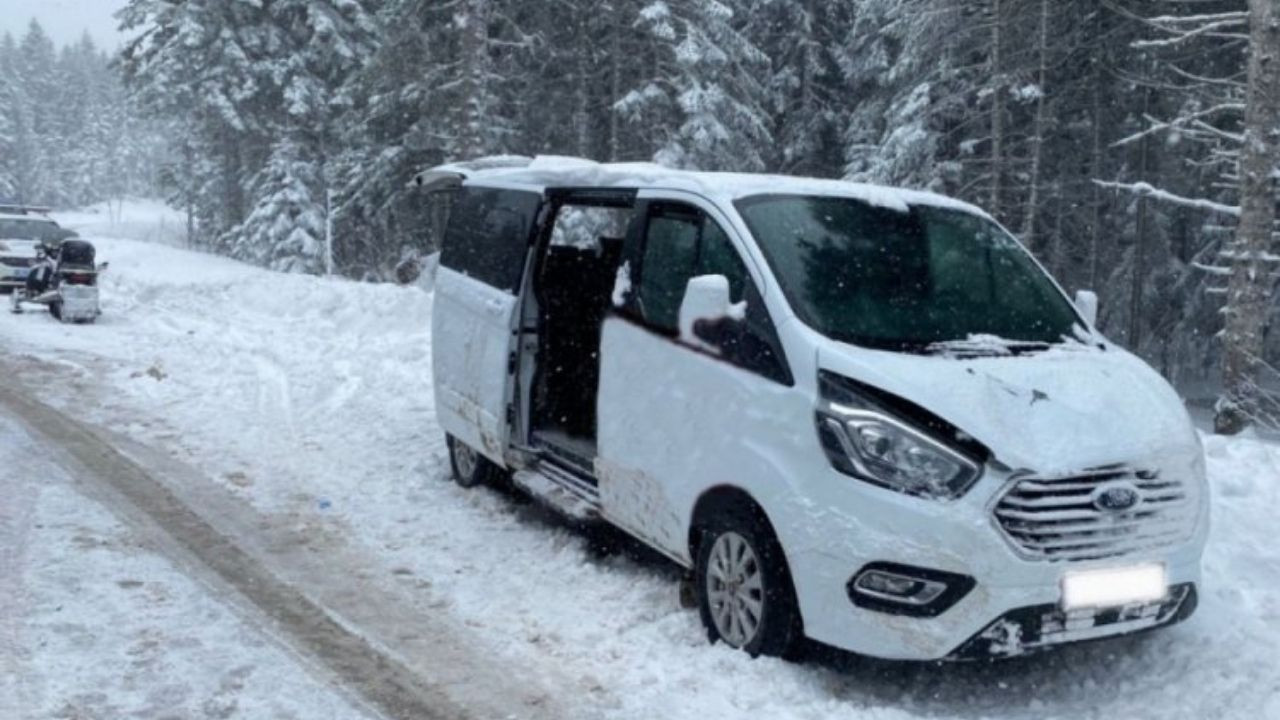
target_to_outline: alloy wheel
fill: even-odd
[[[764,612],[765,594],[762,567],[755,551],[744,536],[734,532],[726,532],[718,536],[711,551],[706,574],[706,590],[713,622],[721,639],[735,648],[742,648],[752,641],[759,631]]]

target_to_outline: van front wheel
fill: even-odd
[[[710,639],[744,650],[753,657],[764,655],[792,658],[796,656],[802,635],[795,594],[782,550],[767,523],[752,510],[736,508],[714,519],[704,528],[702,540],[699,544],[696,573],[700,615]]]
[[[483,484],[494,484],[502,475],[501,469],[475,450],[449,434],[446,439],[449,452],[452,475],[459,486],[466,488],[470,488]]]

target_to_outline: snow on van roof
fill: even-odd
[[[35,222],[43,222],[47,223],[54,222],[47,217],[35,215],[30,215],[4,212],[0,212],[0,219]]]
[[[602,163],[580,158],[557,156],[493,156],[435,167],[418,176],[419,185],[426,178],[449,174],[462,175],[468,184],[486,185],[495,183],[540,189],[551,187],[652,188],[683,190],[730,201],[752,196],[782,194],[833,196],[854,198],[877,206],[906,211],[914,204],[950,208],[989,217],[982,209],[959,200],[930,192],[835,180],[764,174],[690,171],[670,168],[651,163]]]

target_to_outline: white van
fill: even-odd
[[[865,655],[914,660],[1003,656],[1174,624],[1193,612],[1209,518],[1202,446],[1179,398],[1157,373],[1095,331],[1096,298],[1081,292],[1074,304],[1011,235],[976,207],[931,194],[839,182],[767,176],[680,172],[649,165],[605,165],[563,158],[499,158],[436,168],[417,177],[420,187],[455,192],[436,285],[433,350],[437,408],[457,480],[467,486],[504,477],[571,516],[612,524],[694,572],[702,620],[711,638],[756,654],[789,655],[804,637]]]

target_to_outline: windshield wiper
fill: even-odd
[[[926,349],[929,354],[942,355],[960,358],[993,357],[1009,357],[1046,351],[1053,347],[1052,343],[1041,341],[1013,340],[990,335],[972,335],[965,339],[942,341],[929,344]]]

